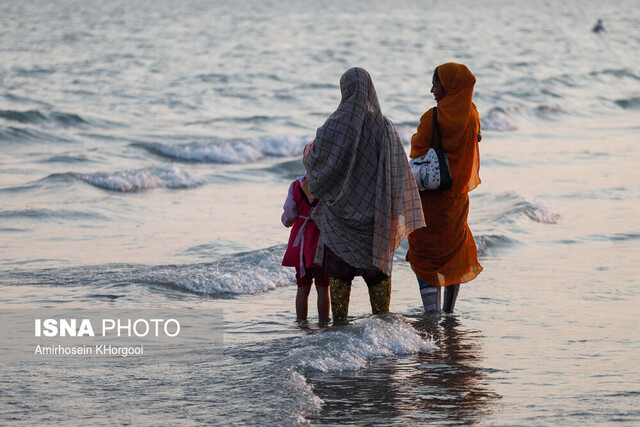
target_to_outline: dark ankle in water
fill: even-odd
[[[446,313],[452,313],[454,309],[458,294],[460,285],[456,284],[445,287],[442,310]]]

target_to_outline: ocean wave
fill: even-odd
[[[49,177],[48,177],[41,180],[21,185],[15,186],[10,187],[0,188],[0,192],[13,193],[22,192],[32,190],[39,187],[41,183],[49,179]]]
[[[215,296],[250,294],[269,291],[279,287],[295,285],[295,277],[294,270],[280,265],[286,245],[278,245],[272,247],[226,257],[214,263],[173,266],[159,266],[136,274],[131,280],[137,282],[162,285],[180,289],[191,292]]]
[[[0,110],[0,118],[10,121],[18,122],[28,124],[37,124],[45,122],[51,122],[65,126],[77,126],[84,125],[88,123],[85,119],[76,114],[53,111],[48,113],[44,113],[38,110],[17,111],[15,110]]]
[[[0,110],[0,118],[7,120],[16,121],[22,123],[39,123],[45,121],[46,117],[40,112],[36,110],[23,111],[23,112],[11,110]]]
[[[150,189],[159,188],[167,188],[174,189],[191,188],[201,185],[200,181],[193,177],[187,172],[182,170],[175,166],[167,167],[152,167],[141,169],[112,172],[80,173],[70,173],[69,175],[73,177],[96,187],[108,190],[122,192],[133,192]]]
[[[240,144],[234,145],[230,144],[204,143],[193,143],[181,145],[166,145],[155,143],[137,143],[131,145],[143,148],[154,154],[169,158],[173,160],[191,162],[216,163],[225,163],[230,164],[255,162],[265,156],[262,152],[251,144]]]
[[[240,295],[262,293],[281,287],[295,286],[295,269],[280,265],[287,245],[283,244],[271,247],[224,256],[212,254],[217,260],[205,263],[148,266],[136,264],[111,264],[64,268],[44,269],[35,274],[32,270],[16,271],[0,274],[0,283],[45,284],[68,286],[88,286],[95,287],[110,286],[116,283],[130,283],[161,287],[182,292],[200,294],[215,298],[226,298]],[[82,213],[85,217],[90,214]],[[45,214],[35,212],[36,215]]]
[[[564,195],[562,198],[583,200],[587,199],[598,200],[623,200],[628,198],[630,193],[634,187],[632,186],[618,186],[616,187],[590,188],[581,190]]]
[[[302,163],[302,158],[287,161],[270,166],[263,169],[262,170],[273,174],[281,178],[288,180],[292,180],[305,174],[305,169]]]
[[[560,74],[562,75],[553,76],[549,78],[541,80],[541,82],[545,88],[541,90],[544,94],[548,89],[549,86],[562,86],[574,88],[579,86],[581,78],[573,74]]]
[[[65,219],[88,219],[93,220],[106,218],[104,216],[95,212],[71,210],[61,209],[62,210],[40,209],[24,209],[22,210],[16,210],[0,211],[0,218],[5,220],[10,219],[28,219],[41,220],[52,219],[56,220]]]
[[[20,128],[12,127],[0,127],[0,140],[11,141],[19,141],[38,140],[43,139],[38,133],[32,132],[28,130]]]
[[[528,201],[524,198],[513,192],[508,192],[497,194],[480,194],[474,196],[473,223],[490,224],[494,223],[501,224],[511,223],[519,218],[525,217],[536,222],[546,224],[556,224],[560,216],[549,209],[542,203],[538,201]]]
[[[30,231],[28,229],[22,228],[4,227],[0,227],[0,232],[3,233],[18,233]]]
[[[588,74],[594,76],[607,75],[611,75],[617,78],[627,78],[635,80],[640,80],[640,75],[636,74],[628,69],[607,69],[600,71],[593,71]]]
[[[540,202],[534,201],[529,203],[524,212],[526,216],[536,222],[544,224],[556,224],[560,216],[550,210]]]
[[[505,248],[512,246],[518,243],[517,241],[505,235],[499,235],[497,234],[493,235],[478,235],[474,236],[478,254],[480,257],[489,255],[489,254],[499,250]]]
[[[620,242],[632,240],[636,240],[640,239],[640,233],[615,233],[606,235],[598,234],[589,236],[590,240],[605,241],[616,242]]]
[[[540,118],[547,119],[553,119],[560,115],[564,115],[568,113],[558,105],[538,105],[533,111],[536,116]]]
[[[17,142],[49,142],[53,141],[60,142],[70,142],[70,139],[44,132],[38,131],[34,129],[21,128],[12,126],[0,126],[0,141]]]
[[[323,400],[313,392],[313,386],[309,384],[304,376],[297,372],[291,369],[285,369],[279,373],[280,380],[285,380],[281,383],[282,387],[280,392],[289,397],[292,403],[295,402],[297,407],[292,412],[298,415],[296,418],[296,425],[308,425],[308,420],[304,417],[313,414],[317,414],[322,408],[324,404]],[[293,399],[290,397],[296,397]]]
[[[354,371],[365,368],[375,359],[435,350],[438,348],[432,339],[422,337],[401,315],[393,314],[387,314],[380,316],[370,316],[355,324],[328,329],[321,332],[304,336],[293,341],[286,362],[296,369],[307,369],[324,372],[331,372]]]
[[[235,253],[239,253],[248,251],[247,243],[243,243],[236,241],[223,238],[217,238],[214,242],[191,247],[181,252],[182,255],[210,260],[225,255],[231,255]]]
[[[52,105],[39,99],[31,98],[23,96],[20,96],[10,92],[4,92],[1,96],[12,103],[25,104],[29,104],[31,105],[36,104],[44,108],[51,109]]]
[[[210,163],[238,164],[253,163],[267,156],[278,157],[287,157],[301,154],[306,144],[311,138],[281,137],[267,137],[253,140],[236,140],[230,141],[218,140],[204,143],[196,142],[186,144],[170,145],[155,143],[136,143],[131,145],[143,148],[154,154],[180,161]]]
[[[288,117],[282,116],[275,116],[257,115],[252,116],[248,116],[226,117],[218,117],[210,119],[194,121],[184,123],[185,127],[186,126],[217,123],[218,122],[224,122],[247,123],[252,123],[269,122],[273,120],[284,119]]]
[[[49,113],[49,119],[59,124],[67,126],[78,126],[87,124],[88,122],[80,116],[76,114],[68,113],[57,112],[53,111],[55,112]]]
[[[79,155],[55,155],[48,158],[40,161],[42,163],[75,163],[90,162],[86,155],[81,154]]]
[[[508,131],[514,131],[518,129],[514,121],[508,114],[505,110],[499,107],[493,107],[481,120],[481,129],[486,130],[503,132]]]
[[[196,76],[196,79],[200,80],[201,82],[210,83],[222,83],[227,84],[231,77],[225,74],[213,73],[209,73],[207,74],[201,74]]]
[[[56,68],[43,68],[39,66],[35,66],[32,68],[26,68],[18,66],[14,66],[11,71],[17,74],[17,75],[26,76],[45,74],[52,74],[56,72]]]
[[[616,99],[615,104],[622,108],[627,109],[640,109],[640,97],[632,97],[630,98],[617,100]]]
[[[318,89],[322,90],[327,89],[340,89],[339,85],[331,83],[309,82],[299,84],[296,88],[297,89]]]

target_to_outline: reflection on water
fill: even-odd
[[[426,316],[411,323],[415,329],[434,338],[440,350],[376,362],[366,370],[346,373],[311,374],[308,381],[315,386],[314,392],[326,403],[317,418],[312,418],[311,423],[353,423],[369,425],[388,424],[389,420],[406,421],[412,424],[451,423],[473,424],[492,413],[496,402],[502,397],[489,388],[487,374],[496,371],[482,366],[481,335],[479,331],[464,327],[456,316]]]
[[[489,382],[486,377],[488,372],[495,371],[482,366],[483,357],[481,346],[482,334],[478,331],[464,327],[456,316],[426,316],[413,326],[435,339],[441,350],[431,353],[419,354],[417,358],[420,364],[412,376],[416,383],[420,409],[422,414],[411,418],[434,420],[446,420],[451,422],[474,423],[492,412],[494,403],[502,397],[489,388]]]

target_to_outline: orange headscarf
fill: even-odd
[[[469,198],[467,193],[472,190],[480,183],[478,137],[480,126],[477,110],[471,99],[476,79],[464,64],[448,63],[437,67],[437,74],[446,93],[437,106],[438,110],[437,119],[441,130],[443,146],[448,155],[453,184],[451,189],[441,192],[421,192],[421,199],[426,226],[409,234],[409,249],[407,256],[416,275],[427,284],[433,286],[446,286],[471,281],[483,270],[477,259],[476,244],[467,223],[469,208]],[[431,146],[433,123],[433,108],[422,116],[417,132],[411,139],[412,147],[410,157],[417,158],[425,154]]]
[[[475,77],[465,65],[454,63],[447,63],[437,67],[437,74],[447,94],[437,104],[438,111],[437,118],[441,130],[443,146],[448,155],[453,184],[451,192],[459,194],[468,192],[476,188],[480,181],[478,173],[479,169],[479,160],[478,137],[480,126],[479,117],[476,107],[472,101],[473,88],[476,81]],[[410,157],[415,158],[420,157],[426,153],[431,146],[431,139],[433,123],[433,108],[422,116],[417,132],[413,136],[411,141],[412,147]]]

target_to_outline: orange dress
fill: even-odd
[[[448,155],[453,184],[450,189],[442,192],[420,192],[426,226],[413,232],[408,236],[409,246],[407,257],[416,276],[429,286],[446,286],[467,282],[474,279],[483,270],[477,259],[477,247],[467,223],[469,208],[468,192],[472,190],[480,183],[478,137],[480,126],[478,112],[472,101],[472,97],[475,78],[465,65],[453,63],[448,63],[437,67],[438,76],[446,94],[438,104],[438,121],[441,131],[443,146]],[[422,117],[416,133],[412,136],[410,158],[416,158],[423,156],[431,146],[431,139],[433,123],[433,109],[429,109]]]

